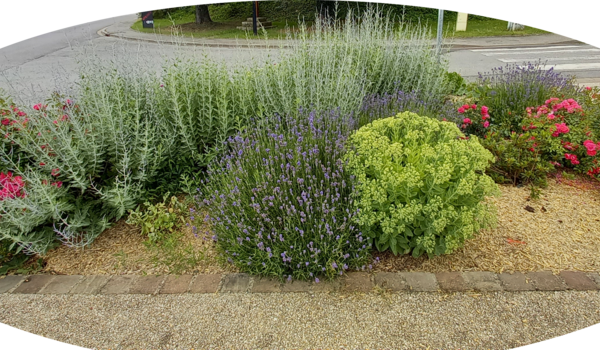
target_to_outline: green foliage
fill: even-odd
[[[459,74],[455,72],[446,72],[446,83],[448,87],[447,93],[450,95],[461,95],[466,93],[467,87],[467,81]]]
[[[30,264],[31,258],[30,256],[23,254],[17,254],[9,261],[0,266],[0,276],[5,275],[9,272],[13,272],[16,274],[34,274],[40,271],[43,267],[43,259],[39,258],[35,260]]]
[[[420,116],[406,111],[394,117],[378,120],[359,129],[350,139],[354,149],[348,153],[348,169],[356,177],[357,185],[356,205],[359,210],[358,221],[363,232],[374,241],[376,247],[381,251],[389,249],[395,254],[412,252],[415,257],[425,253],[431,256],[450,253],[462,246],[465,240],[471,238],[475,233],[491,224],[494,214],[484,202],[485,197],[495,194],[498,190],[492,179],[483,173],[493,159],[492,155],[482,147],[476,138],[466,139],[455,125]]]
[[[228,21],[237,19],[240,20],[252,17],[252,2],[231,2],[229,3],[217,4],[209,5],[209,12],[212,20],[218,22]],[[259,6],[260,10],[259,16],[264,16],[264,6],[265,2],[261,2]],[[270,17],[269,20],[273,20]]]
[[[125,50],[123,61],[102,62],[95,56],[94,47],[83,47],[77,93],[74,97],[55,94],[43,103],[14,109],[9,99],[1,99],[0,111],[7,112],[8,124],[2,126],[5,137],[2,142],[0,172],[12,174],[24,182],[23,196],[0,202],[0,238],[12,241],[12,247],[33,254],[43,254],[58,242],[77,247],[87,246],[110,224],[144,201],[159,197],[161,193],[191,192],[202,178],[204,168],[221,152],[224,140],[256,121],[276,114],[295,116],[302,107],[321,111],[337,108],[344,115],[358,111],[367,95],[414,90],[426,104],[433,105],[441,101],[447,88],[445,79],[446,61],[438,62],[429,45],[427,32],[406,27],[395,28],[391,19],[371,7],[358,17],[349,14],[345,22],[336,22],[329,18],[319,18],[312,28],[302,25],[297,33],[288,33],[291,47],[274,60],[258,63],[241,62],[231,67],[207,58],[200,59],[178,56],[166,60],[162,72],[157,73],[142,56]]]
[[[596,86],[597,87],[587,87],[582,89],[580,93],[573,96],[572,97],[578,101],[584,111],[588,119],[587,124],[593,134],[600,137],[600,87]]]
[[[127,223],[141,227],[141,234],[147,237],[149,242],[153,244],[158,244],[163,242],[168,238],[176,233],[185,223],[188,212],[188,207],[174,196],[171,197],[169,202],[167,202],[168,194],[164,196],[162,202],[152,204],[148,202],[144,203],[144,207],[139,206],[135,211],[130,211]]]
[[[489,168],[488,173],[497,183],[510,183],[514,185],[525,183],[531,183],[536,186],[546,187],[546,174],[555,168],[547,161],[543,159],[542,154],[533,147],[537,142],[534,134],[530,132],[518,134],[513,132],[508,138],[502,136],[498,133],[491,132],[487,134],[481,141],[482,145],[494,155],[495,159],[495,163]]]

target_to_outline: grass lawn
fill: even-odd
[[[246,35],[244,31],[237,29],[245,19],[239,19],[222,22],[217,22],[207,25],[196,26],[194,22],[194,16],[188,16],[171,20],[169,19],[158,19],[154,20],[155,29],[150,29],[142,28],[142,22],[139,20],[133,24],[131,28],[137,31],[143,32],[152,33],[156,30],[157,33],[170,34],[172,29],[173,24],[181,29],[181,34],[185,36],[199,38],[226,39],[245,38]],[[472,37],[499,36],[520,36],[545,34],[550,33],[539,29],[528,27],[520,31],[507,31],[507,21],[492,19],[486,21],[476,20],[472,20],[467,23],[467,31],[455,32],[456,21],[448,21],[444,23],[444,33],[445,37],[453,37],[457,38]],[[281,21],[272,23],[277,27],[266,30],[269,38],[277,39],[280,36],[285,35],[285,30],[286,22]],[[425,24],[431,31],[434,36],[436,31],[437,26],[437,22],[429,22]],[[297,27],[298,23],[289,21],[286,24],[293,28]],[[248,33],[252,34],[250,30]]]

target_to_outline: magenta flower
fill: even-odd
[[[573,154],[567,154],[569,153],[565,154],[565,158],[569,160],[570,160],[573,165],[576,165],[580,163],[577,158],[577,156]]]
[[[597,150],[600,150],[600,149],[597,144],[596,144],[591,140],[587,140],[583,142],[583,144],[587,151],[587,154],[590,156],[595,156],[597,152]]]

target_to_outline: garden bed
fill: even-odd
[[[439,256],[432,259],[426,257],[414,258],[407,255],[395,256],[389,252],[372,254],[381,261],[373,267],[375,272],[418,271],[430,272],[453,271],[476,271],[509,272],[517,271],[570,270],[591,272],[600,270],[600,185],[598,181],[579,178],[571,181],[559,176],[549,180],[549,186],[543,190],[539,200],[529,199],[530,192],[528,187],[500,186],[502,195],[491,199],[498,210],[498,228],[483,231],[473,239],[467,241],[463,248],[450,255]],[[60,247],[48,253],[45,259],[44,273],[93,275],[98,274],[164,274],[173,272],[173,259],[173,252],[147,248],[138,228],[127,224],[123,220],[104,233],[87,249],[82,251],[64,247]],[[231,266],[224,267],[217,262],[213,242],[195,237],[187,227],[183,233],[180,248],[190,247],[203,257],[195,264],[183,264],[187,268],[175,270],[178,273],[212,273],[235,272],[235,268]],[[156,258],[162,254],[162,263]]]

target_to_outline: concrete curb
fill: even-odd
[[[471,50],[491,48],[499,49],[515,47],[517,46],[525,48],[530,47],[548,46],[569,45],[577,44],[584,45],[586,44],[577,39],[570,39],[551,43],[525,44],[501,45],[474,45],[458,44],[454,45],[450,44],[443,44],[442,46],[443,50],[455,51],[458,50]],[[126,40],[168,44],[174,44],[172,40],[166,40],[171,37],[164,34],[157,34],[164,38],[164,40],[160,40],[147,38],[135,37],[128,35],[110,33],[106,30],[110,27],[106,27],[98,31],[98,35]],[[213,39],[206,39],[196,42],[188,40],[195,40],[193,39],[186,39],[189,41],[184,41],[178,44],[185,46],[195,46],[216,47],[231,48],[248,47],[248,44],[232,44],[236,41],[232,39],[218,39],[221,40],[229,40],[233,43],[231,44],[219,42],[214,42]],[[267,46],[263,44],[251,44],[252,48],[264,49],[269,48],[276,49],[281,47],[275,44]],[[291,46],[283,45],[284,48],[291,48]],[[139,35],[146,35],[146,33],[139,33]],[[436,44],[432,44],[432,48],[435,48]]]
[[[361,272],[351,272],[337,280],[320,282],[294,281],[290,283],[282,283],[274,279],[257,277],[242,273],[232,274],[213,274],[153,276],[128,275],[98,276],[42,275],[18,276],[7,276],[0,279],[0,294],[99,294],[103,295],[128,294],[196,294],[219,293],[308,293],[331,292],[349,293],[394,292],[481,292],[562,291],[568,290],[581,291],[600,291],[600,275],[597,271],[592,273],[571,271],[563,271],[557,276],[548,271],[523,273],[517,272],[513,274],[477,271],[475,272],[444,272],[440,273],[406,272],[391,273],[383,272],[372,274]]]

